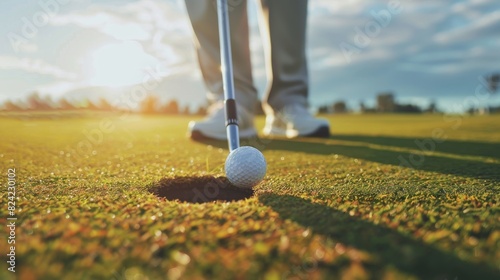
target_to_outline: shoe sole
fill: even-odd
[[[318,129],[311,133],[303,135],[299,135],[299,137],[318,138],[329,138],[330,136],[330,130],[328,126],[322,126],[318,128]]]
[[[316,130],[311,133],[297,136],[297,137],[318,138],[328,138],[331,136],[329,127],[327,126],[321,126]],[[227,138],[223,138],[211,137],[204,134],[201,131],[195,130],[190,133],[190,138],[195,141],[206,141],[215,140],[222,141],[227,140]],[[250,134],[249,136],[244,136],[240,135],[240,141],[242,140],[246,140],[258,138],[257,133],[254,134]],[[268,137],[277,136],[282,136],[286,137],[286,135],[269,134]]]
[[[319,128],[312,132],[307,134],[301,134],[291,137],[293,136],[287,136],[286,132],[281,130],[278,134],[276,131],[266,134],[264,131],[264,135],[267,137],[281,137],[288,138],[290,139],[299,137],[316,138],[328,138],[331,136],[329,126],[320,126]]]

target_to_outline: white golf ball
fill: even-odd
[[[228,180],[234,185],[240,188],[251,188],[261,182],[265,175],[267,166],[265,159],[262,153],[255,148],[248,146],[243,146],[232,151],[228,156],[225,163],[225,170]]]

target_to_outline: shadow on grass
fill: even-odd
[[[332,139],[358,142],[395,147],[415,149],[430,149],[439,152],[460,155],[490,157],[500,159],[500,143],[482,142],[472,142],[466,141],[446,140],[440,144],[430,138],[405,138],[382,136],[354,135],[333,135]]]
[[[445,157],[434,154],[430,155],[426,155],[404,151],[387,150],[382,147],[371,147],[370,144],[381,144],[388,146],[399,148],[418,148],[415,144],[413,140],[407,138],[383,137],[379,140],[374,136],[335,136],[329,139],[310,139],[306,138],[290,139],[253,139],[249,141],[244,140],[240,141],[242,146],[247,145],[254,146],[262,150],[279,150],[324,155],[331,155],[335,154],[385,164],[400,166],[418,170],[435,172],[473,178],[494,180],[496,182],[500,181],[500,164],[496,163],[465,159]],[[500,147],[496,144],[488,144],[475,142],[471,142],[469,147],[465,142],[449,141],[454,148],[441,148],[439,151],[459,154],[462,149],[466,150],[477,155],[486,155],[484,154],[496,155],[500,153]],[[227,143],[223,141],[217,141],[212,140],[202,142],[220,148],[227,148]],[[353,144],[342,142],[337,142],[334,140],[352,140]],[[478,148],[478,145],[484,145],[484,148]]]
[[[484,264],[476,264],[461,260],[450,252],[446,252],[429,245],[391,229],[373,224],[360,218],[352,217],[345,213],[324,205],[313,203],[305,199],[287,195],[264,194],[259,197],[259,201],[265,205],[270,207],[279,214],[282,219],[289,219],[305,227],[311,228],[315,233],[327,236],[345,245],[368,252],[375,256],[377,260],[386,266],[391,265],[402,271],[415,275],[423,279],[500,279],[500,272]]]
[[[406,138],[391,138],[389,142],[384,142],[389,137],[382,137],[379,141],[377,137],[361,136],[352,137],[348,136],[336,136],[330,139],[310,139],[306,138],[288,139],[279,138],[275,139],[261,139],[241,140],[241,146],[248,145],[253,146],[261,150],[280,150],[313,154],[326,155],[336,154],[340,155],[379,163],[405,167],[417,170],[427,171],[466,177],[492,180],[496,182],[500,180],[500,164],[473,160],[453,158],[436,155],[427,155],[417,154],[401,151],[387,150],[368,146],[372,143],[381,144],[387,146],[416,148],[414,141]],[[471,141],[469,146],[464,143],[451,142],[457,148],[453,150],[455,154],[460,154],[460,150],[474,150],[475,145],[481,145]],[[488,145],[483,143],[486,147],[479,153],[486,154],[490,151],[491,156],[500,153],[495,150],[499,146],[495,144]],[[202,143],[220,148],[227,148],[227,143],[223,141],[207,140]],[[333,140],[351,140],[360,142],[352,145],[344,143],[334,143]],[[366,141],[358,140],[362,138]],[[414,147],[409,143],[413,143]]]
[[[352,145],[322,142],[310,142],[304,139],[290,140],[273,140],[266,148],[274,150],[282,150],[324,155],[337,154],[353,158],[361,159],[379,163],[400,166],[419,170],[435,172],[481,179],[488,179],[496,181],[500,181],[500,164],[463,159],[452,158],[435,155],[425,155],[408,153],[408,152],[378,149],[367,146]]]

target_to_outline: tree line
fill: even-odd
[[[359,107],[359,111],[362,113],[438,113],[440,112],[434,100],[432,100],[426,109],[414,104],[401,104],[396,101],[395,94],[392,92],[383,92],[378,94],[377,94],[375,107],[367,107],[364,102],[360,102]],[[498,91],[500,82],[500,73],[493,73],[479,77],[481,83],[492,96]],[[345,101],[341,100],[330,104],[324,105],[319,107],[319,112],[325,114],[334,113],[338,114],[351,112],[351,109],[347,105]],[[500,112],[500,107],[490,107],[488,104],[485,108],[471,107],[466,109],[468,114],[484,113],[483,112],[489,113]]]
[[[15,102],[9,100],[0,105],[0,110],[9,112],[32,111],[69,110],[90,110],[116,112],[121,112],[125,111],[146,114],[189,115],[205,115],[207,112],[208,105],[201,105],[196,110],[192,111],[189,106],[181,106],[178,101],[174,99],[166,101],[162,101],[158,95],[150,94],[140,101],[137,109],[133,110],[129,108],[116,107],[105,98],[101,97],[97,100],[86,99],[78,101],[71,101],[63,97],[55,101],[49,96],[41,96],[38,92],[34,92],[27,97],[23,101]],[[359,107],[360,113],[440,113],[435,101],[431,101],[426,109],[414,104],[402,104],[397,102],[393,92],[382,92],[377,95],[375,108],[366,106],[364,102],[360,102]],[[319,113],[326,114],[333,114],[347,113],[352,111],[347,105],[346,101],[338,101],[331,104],[327,104],[319,107]],[[500,74],[492,74],[482,77],[484,85],[491,94],[496,93],[499,87],[500,79]],[[486,108],[469,108],[467,112],[471,114],[487,111],[486,113],[500,112],[500,107],[488,107]],[[255,109],[256,115],[262,115],[264,114],[261,104],[258,104]]]
[[[439,113],[439,109],[437,107],[436,103],[433,99],[427,108],[423,108],[417,105],[413,104],[402,104],[397,102],[394,93],[390,92],[385,92],[377,95],[375,107],[370,107],[366,106],[364,102],[361,101],[359,105],[359,112],[364,113]],[[338,101],[328,105],[324,105],[319,108],[319,112],[325,114],[333,113],[335,114],[339,114],[351,112],[351,109],[347,105],[345,101]]]
[[[77,101],[71,101],[65,98],[61,98],[57,100],[53,100],[50,96],[41,96],[38,92],[34,92],[21,101],[15,102],[9,100],[4,102],[1,106],[1,110],[9,112],[36,111],[47,111],[58,110],[65,111],[88,110],[114,112],[133,111],[144,114],[156,114],[179,115],[205,115],[207,111],[207,106],[199,106],[196,110],[192,111],[189,106],[181,106],[177,100],[173,99],[165,102],[160,100],[159,96],[155,95],[149,95],[138,104],[138,108],[134,110],[127,108],[116,107],[105,98],[101,97],[96,100],[85,99]]]

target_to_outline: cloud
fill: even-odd
[[[490,11],[495,10],[495,7],[498,8],[498,1],[494,0],[471,0],[467,1],[461,1],[454,3],[451,7],[452,11],[457,13],[461,13],[465,15],[467,15],[471,12],[475,15],[486,12]]]
[[[74,82],[66,81],[56,81],[54,82],[37,86],[35,90],[41,94],[44,95],[49,95],[56,98],[59,98],[65,95],[67,93],[79,89],[88,87],[84,85],[83,84]]]
[[[354,15],[358,14],[363,11],[364,7],[364,1],[360,0],[315,0],[310,2],[309,9],[310,12],[316,14],[323,14],[327,15],[332,14],[342,14],[346,16],[350,15]]]
[[[47,63],[40,59],[22,58],[11,56],[0,56],[0,69],[9,70],[21,70],[32,73],[37,73],[39,74],[52,76],[59,79],[73,80],[78,76],[73,73],[68,72],[56,66]]]
[[[352,104],[360,100],[372,100],[376,93],[389,90],[394,91],[401,100],[417,100],[409,97],[421,96],[425,99],[467,96],[474,92],[478,76],[500,70],[498,66],[500,41],[496,38],[500,29],[499,5],[497,0],[441,1],[400,1],[403,12],[392,16],[390,23],[375,36],[370,37],[370,43],[360,48],[351,58],[350,63],[345,59],[339,45],[343,42],[356,46],[354,40],[358,29],[363,30],[367,23],[374,20],[373,14],[386,8],[386,2],[373,0],[359,1],[311,0],[309,22],[309,51],[311,80],[311,102],[316,105],[329,101],[344,99]]]
[[[54,16],[51,20],[51,25],[63,25],[74,24],[81,27],[96,29],[105,34],[120,40],[150,40],[152,27],[149,23],[142,23],[134,22],[129,19],[107,12],[90,10],[86,12],[74,12],[67,14]]]
[[[34,43],[29,42],[25,41],[27,42],[23,42],[17,46],[17,50],[20,52],[27,53],[36,53],[39,49],[38,45]]]
[[[171,1],[167,2],[150,0],[142,0],[133,2],[122,6],[118,6],[105,3],[94,5],[84,10],[75,11],[65,14],[57,15],[51,19],[51,25],[60,26],[73,24],[83,28],[96,30],[115,39],[123,41],[139,41],[143,44],[144,50],[164,63],[173,64],[184,63],[192,61],[192,51],[191,28],[183,7]]]
[[[497,39],[498,35],[498,30],[500,30],[500,12],[498,9],[497,11],[482,15],[475,20],[471,21],[456,28],[449,30],[444,31],[435,35],[434,38],[438,43],[447,44],[457,43],[470,42],[474,40],[493,39],[493,38]]]
[[[84,10],[75,11],[65,14],[56,15],[51,20],[51,24],[56,26],[74,24],[83,28],[88,28],[95,29],[114,38],[121,40],[137,40],[142,41],[151,40],[157,32],[168,33],[180,33],[185,35],[190,33],[190,27],[186,19],[186,15],[181,7],[172,2],[163,2],[151,0],[142,0],[133,2],[122,6],[118,6],[104,3],[93,5]]]

